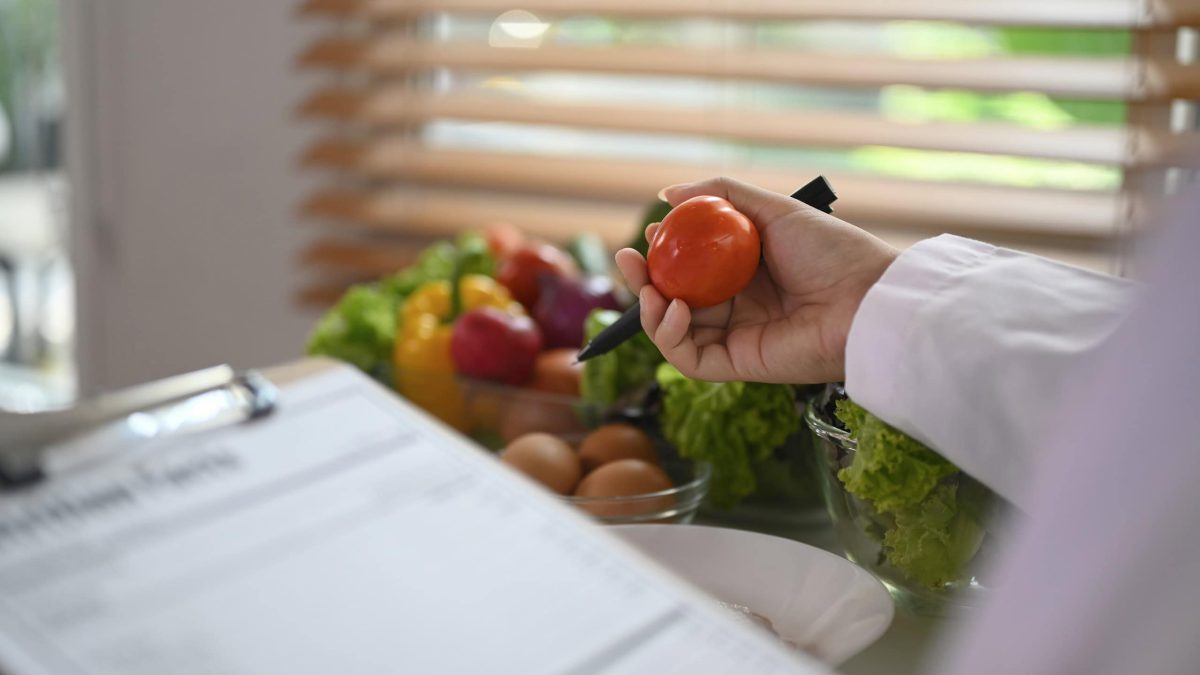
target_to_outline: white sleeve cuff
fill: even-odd
[[[922,309],[944,289],[952,285],[966,273],[984,263],[999,250],[995,246],[948,234],[918,242],[902,253],[866,295],[855,315],[847,340],[845,362],[847,393],[861,405],[927,444],[929,440],[914,433],[912,421],[901,417],[906,406],[896,404],[912,394],[903,390],[902,383],[913,381],[905,370],[911,362],[911,338],[921,319]]]

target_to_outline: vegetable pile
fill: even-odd
[[[596,409],[642,408],[648,392],[659,391],[661,404],[646,412],[681,456],[711,463],[710,503],[727,509],[758,490],[792,491],[798,484],[793,468],[782,464],[780,447],[801,428],[793,386],[744,383],[709,383],[688,379],[669,365],[645,333],[582,365],[575,363],[577,349],[619,318],[622,307],[610,276],[611,254],[594,235],[583,235],[562,248],[531,238],[508,224],[494,226],[430,246],[412,266],[375,282],[352,287],[317,324],[309,339],[307,352],[339,358],[363,370],[449,424],[496,448],[533,431],[567,435],[582,432],[585,406],[594,424]],[[472,382],[479,380],[582,399],[584,406],[500,393],[483,421]],[[730,208],[712,210],[725,234],[733,227],[744,237],[756,235],[751,224]],[[666,220],[671,208],[657,201],[647,211],[633,243],[643,245],[646,224]],[[756,267],[759,253],[756,239],[741,250],[748,268]],[[695,274],[697,268],[672,263],[675,275]],[[723,283],[722,292],[733,292],[744,280]],[[682,212],[694,226],[698,214],[686,209]],[[679,276],[684,286],[696,285]]]
[[[407,297],[425,282],[450,279],[455,273],[456,261],[462,274],[493,275],[495,270],[495,261],[484,238],[476,233],[465,233],[455,242],[444,241],[432,244],[411,267],[373,283],[357,285],[349,289],[334,307],[321,318],[309,337],[306,350],[308,354],[329,356],[350,363],[390,387],[393,379],[393,351],[396,337],[397,313]]]
[[[993,498],[990,491],[960,472],[955,466],[919,442],[893,427],[849,399],[837,401],[836,414],[857,444],[852,463],[837,474],[848,492],[873,505],[882,534],[883,553],[888,562],[917,583],[933,588],[964,579],[967,565],[976,555],[986,534],[985,517]]]
[[[350,363],[389,386],[452,426],[466,431],[470,421],[458,375],[578,398],[582,369],[572,361],[582,343],[586,316],[594,309],[619,309],[607,266],[608,254],[594,237],[582,237],[565,250],[528,237],[510,226],[497,224],[483,233],[466,233],[453,242],[439,241],[426,250],[412,266],[375,282],[352,287],[316,325],[308,341],[307,353],[333,357]],[[513,434],[532,430],[530,426],[562,427],[554,413],[513,402],[506,406],[506,428]]]

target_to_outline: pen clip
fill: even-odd
[[[791,198],[802,202],[828,214],[832,214],[832,205],[838,198],[832,186],[824,176],[818,176],[791,194]]]

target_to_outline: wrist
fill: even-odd
[[[869,253],[860,257],[857,267],[843,295],[844,304],[837,313],[836,328],[834,334],[835,338],[828,353],[827,382],[846,380],[846,366],[847,352],[856,317],[868,294],[900,256],[900,250],[873,236],[867,235],[874,240]]]

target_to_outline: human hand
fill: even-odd
[[[756,225],[763,243],[763,256],[751,283],[729,302],[693,311],[680,299],[669,302],[650,284],[645,259],[633,248],[617,251],[616,262],[630,288],[639,294],[642,326],[667,359],[686,376],[709,381],[737,380],[801,384],[844,380],[844,352],[851,321],[865,294],[897,256],[899,252],[878,238],[850,224],[789,197],[726,177],[665,188],[661,195],[672,207],[700,194],[725,198]],[[646,229],[647,240],[653,242],[659,226],[655,223]]]

